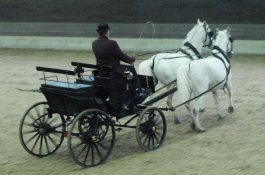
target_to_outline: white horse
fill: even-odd
[[[173,53],[160,53],[153,56],[149,59],[142,62],[139,66],[139,74],[153,76],[155,80],[155,85],[157,85],[158,81],[165,85],[166,85],[173,81],[177,79],[177,72],[180,66],[188,63],[193,60],[200,59],[202,51],[203,46],[207,46],[211,45],[211,35],[212,33],[206,22],[202,22],[198,19],[196,25],[191,29],[187,35],[186,39],[183,41],[183,45],[177,52]],[[173,94],[168,97],[167,104],[172,109],[172,100]],[[176,124],[180,123],[177,114],[173,112],[174,120]],[[174,86],[169,86],[168,89],[172,88]]]
[[[217,94],[217,90],[226,87],[228,91],[229,101],[229,105],[228,112],[233,113],[234,109],[233,105],[232,90],[231,73],[231,69],[230,62],[228,57],[233,51],[233,42],[230,33],[230,29],[225,30],[221,31],[217,30],[216,37],[210,56],[204,59],[192,61],[189,65],[182,66],[178,72],[178,87],[177,96],[180,101],[184,102],[190,99],[193,93],[195,99],[193,109],[190,103],[186,103],[187,110],[188,108],[192,119],[192,128],[200,132],[205,131],[205,129],[201,124],[199,116],[199,108],[200,103],[203,99],[203,94],[208,91],[212,91],[213,93],[217,109],[217,115],[221,118],[225,117],[221,113],[219,105],[219,99]]]

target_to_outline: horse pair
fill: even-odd
[[[230,63],[228,56],[232,53],[233,47],[230,32],[228,29],[221,31],[218,30],[214,37],[206,21],[202,22],[198,19],[197,24],[189,32],[183,43],[183,46],[174,53],[160,53],[153,56],[150,59],[146,60],[139,65],[139,74],[149,75],[154,77],[157,85],[158,81],[165,85],[166,85],[175,80],[177,80],[178,89],[177,94],[178,99],[183,102],[187,102],[185,105],[192,119],[192,128],[198,131],[206,131],[201,125],[199,117],[199,111],[204,111],[203,102],[203,97],[202,95],[209,91],[213,92],[214,97],[217,108],[218,117],[224,118],[220,111],[218,95],[216,91],[225,86],[227,87],[230,101],[229,112],[233,113],[232,87],[231,78]],[[211,55],[206,58],[202,59],[202,50],[204,46],[212,47],[211,50]],[[175,109],[172,103],[173,94],[168,97],[167,104],[171,109]],[[193,106],[192,108],[189,100],[193,94],[195,102],[194,108]],[[173,112],[175,123],[179,123],[177,112]],[[176,83],[169,86],[168,89],[176,86]],[[213,47],[211,46],[214,39]]]

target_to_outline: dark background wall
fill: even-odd
[[[195,23],[197,18],[204,19],[211,25],[212,29],[219,27],[221,28],[231,26],[234,36],[239,39],[253,39],[258,40],[265,39],[265,0],[0,0],[0,35],[5,36],[55,36],[96,37],[95,29],[98,22],[107,22],[111,24],[113,37],[138,37],[145,22],[151,21],[155,24],[156,32],[154,38],[184,38],[186,34]],[[143,37],[152,37],[152,26],[149,24]]]
[[[5,22],[9,21],[18,22],[93,22],[106,21],[116,23],[142,23],[150,20],[156,23],[193,23],[198,17],[206,20],[211,23],[246,23],[265,24],[265,0],[0,0],[0,21]]]

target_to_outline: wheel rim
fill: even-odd
[[[90,167],[98,165],[104,162],[108,157],[112,151],[115,139],[115,133],[114,126],[107,114],[102,111],[94,109],[90,109],[80,113],[75,119],[69,131],[68,147],[71,154],[75,162],[84,167]]]
[[[161,146],[166,135],[166,121],[163,113],[160,109],[153,107],[149,107],[151,108],[146,108],[141,114],[138,119],[136,127],[136,136],[138,143],[143,150],[147,151],[156,149]]]
[[[59,148],[63,141],[64,137],[65,129],[65,125],[63,117],[59,114],[54,114],[48,113],[48,104],[45,102],[41,102],[34,105],[28,109],[22,118],[20,125],[19,131],[20,141],[25,150],[32,155],[40,157],[47,156],[55,152]]]

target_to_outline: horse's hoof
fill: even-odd
[[[225,115],[219,114],[217,114],[217,117],[220,119],[224,119],[225,117]]]
[[[174,124],[177,124],[175,125],[180,124],[180,122],[178,118],[175,118],[174,120]]]
[[[202,113],[205,112],[205,108],[203,108],[198,111]]]
[[[197,132],[201,132],[199,133],[204,132],[207,130],[203,127],[199,127],[201,128],[197,128]]]
[[[232,114],[234,111],[234,107],[230,106],[229,108],[228,106],[228,113]]]

